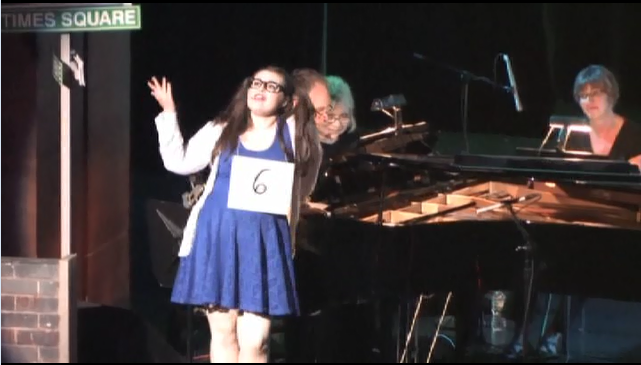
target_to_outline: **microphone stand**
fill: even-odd
[[[442,68],[458,74],[461,80],[461,90],[462,128],[465,144],[465,152],[469,154],[468,125],[468,113],[469,105],[468,107],[469,96],[468,98],[469,84],[473,81],[479,81],[484,82],[496,88],[502,89],[507,92],[511,92],[512,88],[511,87],[502,85],[495,82],[486,77],[476,75],[469,71],[456,68],[452,66],[431,60],[435,64]],[[428,60],[425,56],[414,52],[414,57],[423,60]]]
[[[394,297],[385,292],[382,287],[381,280],[382,271],[380,254],[385,251],[381,249],[385,243],[385,216],[384,218],[386,194],[389,187],[390,169],[400,166],[392,162],[381,160],[374,163],[375,169],[380,172],[380,185],[378,197],[378,206],[376,224],[379,231],[377,243],[377,247],[374,251],[376,256],[373,265],[372,286],[374,290],[375,304],[375,326],[377,334],[381,359],[384,361],[391,361],[391,354],[394,354],[394,359],[400,359],[403,349],[405,341],[404,333],[407,329],[407,324],[403,320],[405,308],[403,302],[399,303],[390,303]],[[395,320],[397,329],[396,337],[393,346],[386,341],[393,338],[387,338],[385,334],[393,324],[391,319],[383,317],[389,312],[389,307],[395,305],[399,313]],[[401,301],[406,299],[402,296]]]
[[[376,337],[375,346],[378,347],[379,353],[382,358],[388,356],[391,351],[385,335],[387,322],[388,319],[383,316],[385,312],[386,302],[385,293],[383,293],[380,287],[380,280],[379,276],[380,264],[380,256],[381,249],[384,243],[384,213],[387,178],[389,164],[384,161],[373,161],[374,169],[380,173],[378,204],[376,224],[378,232],[378,239],[376,243],[377,247],[374,251],[375,256],[371,262],[372,268],[372,274],[370,283],[373,293],[375,317],[374,318],[375,323],[374,326],[376,332],[375,337]]]
[[[513,201],[503,203],[504,204],[517,228],[524,239],[524,245],[517,246],[516,251],[522,251],[524,255],[523,271],[524,295],[525,305],[521,335],[523,346],[522,359],[525,363],[527,358],[528,338],[528,329],[531,307],[530,305],[534,291],[535,263],[534,257],[537,245],[524,226],[523,222],[519,219],[513,208]]]

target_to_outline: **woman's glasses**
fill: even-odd
[[[594,89],[589,92],[585,92],[578,94],[579,99],[583,100],[594,99],[600,97],[605,94],[604,92],[598,89]]]
[[[271,81],[264,81],[260,79],[256,78],[253,78],[250,83],[250,88],[254,89],[258,89],[258,90],[265,86],[266,91],[272,93],[277,93],[283,90],[283,86],[282,86],[275,82]]]

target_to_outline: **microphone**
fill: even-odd
[[[519,95],[516,82],[513,71],[510,59],[507,54],[502,54],[503,59],[506,65],[510,87],[514,98],[515,107],[518,112],[523,112],[523,107]]]
[[[526,195],[514,198],[501,200],[501,201],[495,204],[486,207],[480,208],[476,210],[476,214],[479,214],[496,209],[506,205],[520,203],[531,200],[537,199],[541,197],[541,193],[532,193]]]
[[[424,60],[427,58],[424,55],[420,54],[415,52],[414,54],[413,52],[413,56],[418,59]]]
[[[530,200],[536,199],[542,196],[541,195],[540,193],[531,193],[518,197],[509,199],[505,199],[500,201],[501,204],[512,204],[519,203]]]

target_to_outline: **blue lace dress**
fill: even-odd
[[[171,300],[175,303],[235,309],[272,316],[299,315],[299,305],[296,290],[289,225],[286,216],[237,210],[227,208],[227,202],[231,168],[231,153],[221,153],[215,184],[210,195],[206,199],[198,218],[194,244],[189,255],[182,258],[175,281]],[[270,147],[263,151],[247,150],[239,140],[235,153],[244,156],[284,161],[288,161],[276,135]],[[282,133],[285,144],[292,150],[292,143],[285,123],[280,122],[276,133]]]

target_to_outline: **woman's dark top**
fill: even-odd
[[[612,146],[609,156],[612,159],[621,160],[619,159],[628,160],[641,154],[641,125],[635,122],[626,119],[623,124]]]
[[[641,125],[626,119],[617,135],[608,155],[603,157],[612,160],[623,160],[627,161],[641,154]],[[594,153],[589,134],[577,133],[576,136],[572,136],[568,141],[568,144],[572,150],[578,150],[590,153]]]

